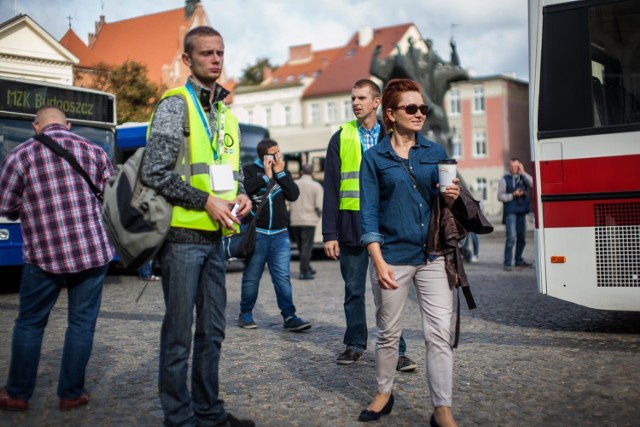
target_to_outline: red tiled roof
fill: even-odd
[[[76,65],[81,68],[88,68],[101,62],[101,59],[90,49],[85,44],[70,27],[65,34],[60,40],[60,44],[62,45],[76,56],[81,61]]]
[[[162,81],[162,65],[171,65],[174,58],[183,49],[180,44],[179,31],[180,27],[188,28],[191,18],[185,19],[185,13],[184,8],[171,10],[110,23],[105,23],[101,29],[92,48],[93,52],[106,62],[110,64],[121,64],[127,60],[134,60],[147,66],[149,79],[159,85]]]
[[[269,86],[287,83],[299,80],[301,76],[312,77],[317,72],[321,72],[327,65],[331,64],[333,58],[344,48],[334,48],[313,52],[310,61],[296,61],[292,63],[287,62],[274,71],[272,75],[272,79],[268,82]]]
[[[358,46],[358,33],[355,33],[345,47],[339,49],[339,54],[335,55],[333,59],[329,64],[306,90],[303,97],[307,98],[338,93],[350,92],[353,83],[359,79],[372,77],[369,71],[374,48],[378,45],[382,45],[381,59],[391,54],[397,43],[413,24],[407,23],[399,25],[374,29],[374,36],[371,42],[364,46]]]
[[[172,67],[174,58],[182,52],[181,39],[191,25],[198,12],[194,13],[191,17],[185,19],[185,8],[180,8],[171,10],[118,21],[110,23],[106,22],[98,30],[93,44],[90,48],[82,42],[72,30],[68,31],[59,42],[80,59],[80,67],[91,68],[101,62],[106,64],[119,66],[129,59],[146,65],[148,70],[147,76],[149,80],[159,85],[163,84],[163,66]]]

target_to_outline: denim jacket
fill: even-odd
[[[448,158],[445,150],[438,144],[417,133],[415,145],[410,149],[407,165],[420,187],[420,192],[415,190],[407,171],[402,165],[403,160],[393,151],[389,134],[377,145],[365,152],[360,172],[360,203],[362,234],[361,244],[365,246],[373,242],[380,242],[383,257],[387,263],[399,265],[418,265],[427,261],[428,257],[426,246],[432,206],[439,192],[436,186],[438,182],[438,161]],[[422,194],[429,199],[428,204]]]

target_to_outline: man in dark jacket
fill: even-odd
[[[345,285],[344,309],[346,318],[346,330],[344,336],[345,351],[337,357],[336,363],[343,365],[351,364],[360,359],[367,346],[367,329],[365,303],[366,282],[369,259],[366,249],[360,245],[361,234],[359,200],[359,182],[358,177],[361,158],[365,151],[382,140],[385,134],[384,124],[376,119],[376,112],[381,100],[380,88],[374,82],[368,79],[357,80],[353,86],[351,95],[352,109],[356,119],[343,125],[330,139],[325,160],[324,189],[322,229],[325,255],[335,260],[339,259],[341,272]],[[397,370],[407,372],[414,371],[418,365],[405,355],[406,343],[401,336]]]
[[[533,180],[532,176],[526,173],[522,164],[517,158],[512,158],[510,162],[509,171],[499,182],[498,195],[498,200],[504,203],[503,222],[506,226],[506,240],[505,244],[503,268],[507,271],[512,271],[513,249],[515,245],[515,263],[516,267],[527,267],[531,265],[523,260],[523,253],[526,243],[526,217],[530,210],[530,201],[527,193],[529,189],[533,187]]]
[[[289,234],[287,228],[289,217],[286,206],[286,201],[295,201],[299,196],[299,190],[289,171],[285,170],[285,163],[276,142],[266,138],[257,145],[258,158],[254,163],[243,167],[245,191],[252,198],[254,210],[266,196],[268,200],[258,217],[255,250],[245,261],[246,265],[243,273],[241,293],[240,312],[238,322],[240,327],[246,329],[258,328],[251,314],[257,300],[260,280],[266,263],[268,266],[276,294],[277,303],[283,317],[285,331],[302,331],[310,328],[311,324],[296,316],[296,309],[292,300],[292,289],[290,279],[290,264],[291,252]]]

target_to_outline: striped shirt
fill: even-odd
[[[113,258],[114,252],[101,221],[101,205],[87,183],[68,163],[38,141],[32,138],[10,152],[0,168],[0,215],[12,220],[20,220],[24,242],[23,247],[23,262],[36,265],[49,273],[73,273],[105,265]],[[102,190],[114,171],[113,167],[106,154],[102,149],[58,124],[51,124],[42,130],[73,155],[98,189]]]

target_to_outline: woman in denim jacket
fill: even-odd
[[[377,339],[375,352],[377,391],[375,397],[358,418],[362,421],[376,420],[392,411],[394,399],[392,392],[400,337],[410,284],[415,286],[422,317],[422,326],[426,347],[426,361],[428,384],[434,412],[430,420],[431,425],[456,426],[451,412],[453,365],[450,328],[453,305],[453,295],[447,279],[443,256],[428,256],[426,245],[432,206],[437,197],[442,197],[447,206],[452,207],[460,192],[457,179],[440,194],[439,188],[438,161],[448,158],[446,152],[440,145],[428,140],[419,133],[426,119],[427,110],[419,84],[407,79],[395,79],[388,82],[382,96],[382,112],[385,128],[392,130],[382,141],[364,154],[360,175],[362,243],[368,249],[371,259],[369,269],[376,308]]]

